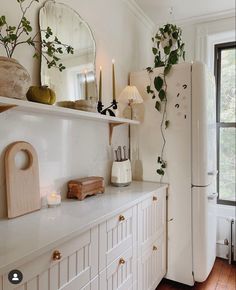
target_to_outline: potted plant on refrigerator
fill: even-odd
[[[153,46],[152,51],[154,55],[154,67],[148,67],[147,70],[150,75],[150,80],[152,79],[151,74],[153,73],[153,69],[159,67],[163,67],[163,72],[154,78],[152,83],[147,87],[147,93],[151,94],[153,99],[157,99],[155,102],[155,106],[156,110],[162,114],[162,118],[160,128],[163,141],[163,144],[161,152],[157,159],[158,166],[157,173],[162,177],[164,176],[167,165],[166,161],[164,159],[164,153],[166,142],[165,133],[165,129],[167,129],[170,123],[170,122],[167,118],[168,86],[166,80],[167,75],[171,72],[172,66],[178,63],[181,58],[185,59],[185,54],[184,47],[185,45],[182,40],[182,29],[172,24],[166,24],[157,31],[156,35],[152,38]]]
[[[65,68],[60,61],[59,55],[65,52],[69,54],[73,54],[73,49],[71,46],[61,43],[59,39],[54,35],[50,27],[45,30],[41,30],[35,33],[31,37],[32,30],[33,30],[30,22],[26,16],[28,11],[35,2],[39,2],[39,0],[17,0],[21,13],[20,19],[17,25],[10,25],[7,21],[6,15],[0,16],[0,47],[2,47],[5,52],[5,56],[0,56],[0,96],[3,96],[12,98],[25,99],[26,92],[28,91],[30,84],[30,76],[26,69],[15,59],[13,57],[16,50],[20,47],[25,44],[32,46],[35,52],[33,57],[39,58],[44,57],[49,68],[55,67],[61,71]],[[44,33],[45,35],[44,39],[40,39],[40,32]]]

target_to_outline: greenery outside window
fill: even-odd
[[[215,45],[215,71],[216,83],[217,105],[217,165],[219,174],[218,175],[217,186],[219,195],[218,198],[218,204],[236,205],[236,194],[235,190],[236,184],[235,182],[236,178],[236,124],[236,101],[235,97],[236,91],[236,42],[219,44]]]

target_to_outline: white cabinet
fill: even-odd
[[[74,238],[39,256],[17,268],[23,273],[23,281],[18,285],[11,284],[8,280],[8,273],[0,277],[0,290],[116,290],[154,290],[166,272],[166,186],[139,199],[129,207],[125,206],[112,215],[98,223],[94,222],[92,228]]]
[[[101,224],[99,226],[99,257],[100,255],[99,264],[99,270],[101,271],[129,248],[134,246],[137,240],[136,236],[137,212],[137,207],[135,206],[123,212],[122,212]]]
[[[162,235],[160,238],[149,245],[142,255],[138,263],[138,290],[154,290],[160,282],[166,273],[166,245],[164,236]]]
[[[17,268],[19,270],[23,273],[23,280],[20,285],[17,286],[10,283],[8,279],[8,274],[4,275],[3,280],[3,290],[10,290],[14,289],[21,290],[74,290],[81,289],[93,279],[98,273],[98,227],[96,227],[75,238],[70,241],[59,246],[55,249],[37,258],[33,261]],[[54,252],[57,251],[57,255],[53,257]]]
[[[141,202],[138,206],[138,222],[139,226],[138,235],[138,254],[139,252],[138,261],[138,290],[154,290],[157,286],[166,273],[166,195],[166,188],[160,191],[155,193],[148,198]]]

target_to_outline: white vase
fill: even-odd
[[[16,60],[12,58],[2,57],[0,57],[0,96],[19,99],[26,100],[26,92],[28,91],[31,81],[30,75],[29,74],[25,68]]]

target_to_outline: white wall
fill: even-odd
[[[12,111],[0,114],[0,217],[6,215],[5,176],[4,171],[4,152],[7,145],[18,140],[28,141],[35,147],[38,153],[40,170],[40,184],[42,193],[49,187],[62,190],[65,197],[66,183],[71,178],[93,175],[104,176],[108,183],[112,158],[112,148],[118,145],[127,145],[127,126],[115,128],[115,132],[112,147],[108,145],[108,126],[94,121],[69,120],[58,117],[50,117],[50,115],[26,114]],[[111,61],[113,57],[116,61],[117,96],[128,82],[128,72],[135,70],[139,70],[147,66],[152,62],[151,52],[151,27],[143,21],[130,8],[125,1],[109,0],[92,1],[88,0],[64,0],[64,2],[76,10],[89,24],[94,33],[97,45],[97,67],[103,66],[104,83],[103,84],[104,100],[107,104],[111,99]],[[39,63],[31,57],[33,50],[26,45],[20,48],[15,56],[27,69],[32,77],[32,84],[39,84]],[[1,15],[6,15],[13,26],[19,16],[19,10],[15,1],[1,0]],[[36,28],[39,5],[37,3],[30,13],[30,18]],[[0,55],[4,52],[0,49]]]

